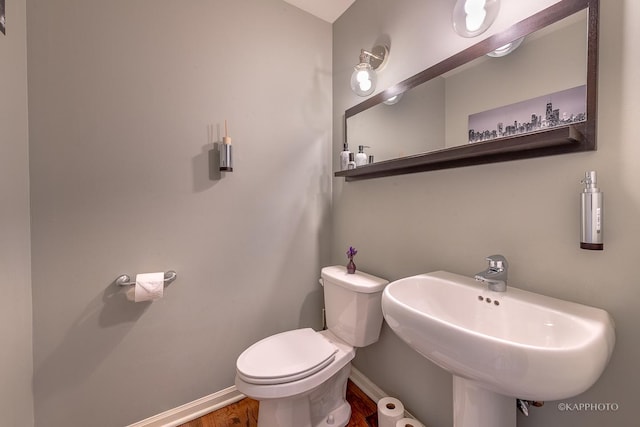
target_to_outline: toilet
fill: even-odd
[[[292,330],[267,337],[247,348],[237,359],[235,384],[238,390],[245,395],[259,401],[258,427],[344,427],[349,421],[351,409],[346,399],[346,387],[356,347],[363,347],[378,341],[383,318],[381,307],[382,291],[389,281],[358,271],[354,274],[348,274],[345,266],[332,266],[321,269],[321,280],[324,290],[327,330],[317,332],[309,328]]]

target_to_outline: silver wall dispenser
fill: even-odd
[[[596,171],[585,172],[585,177],[581,182],[586,186],[581,194],[581,233],[580,246],[582,249],[595,250],[603,250],[603,194],[597,187],[597,180]]]
[[[228,134],[227,120],[225,120],[225,135],[223,138],[223,143],[219,144],[220,162],[219,171],[233,172],[233,162],[232,151],[231,138]]]
[[[232,145],[229,143],[223,143],[219,145],[220,155],[220,162],[219,171],[233,172],[233,168]]]

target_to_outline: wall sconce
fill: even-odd
[[[512,42],[508,43],[505,45],[498,48],[491,52],[487,53],[487,56],[492,57],[502,57],[507,55],[516,50],[521,44],[524,41],[525,37],[520,37],[522,38],[517,39]]]
[[[461,37],[475,37],[486,31],[492,24],[496,18],[500,7],[500,0],[457,0],[454,6],[453,13],[453,28]]]
[[[387,46],[381,45],[376,45],[371,51],[361,50],[359,64],[355,66],[351,78],[351,88],[358,96],[368,96],[375,91],[377,79],[376,70],[382,70],[387,63],[389,50]]]

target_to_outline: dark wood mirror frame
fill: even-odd
[[[588,9],[587,58],[587,121],[561,127],[489,141],[470,144],[374,163],[354,169],[335,172],[335,176],[351,181],[434,170],[553,155],[596,150],[597,93],[599,7],[599,0],[561,0],[561,1],[497,34],[493,35],[486,39],[417,74],[347,110],[344,117],[344,134],[346,139],[348,118],[379,104],[383,101],[452,70],[486,54],[510,42],[554,23],[584,9]]]

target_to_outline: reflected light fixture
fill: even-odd
[[[478,36],[487,30],[496,19],[500,6],[500,0],[457,0],[454,6],[453,13],[453,28],[460,36],[468,38]]]
[[[386,64],[389,52],[388,47],[381,45],[377,45],[370,52],[362,48],[359,60],[359,64],[355,66],[351,78],[351,88],[358,96],[368,96],[376,89],[377,75],[376,70],[382,70]]]
[[[520,38],[515,40],[505,45],[498,48],[491,52],[487,53],[487,56],[492,57],[501,57],[505,56],[509,54],[518,48],[524,40],[525,36]]]
[[[386,100],[382,102],[386,105],[394,105],[398,103],[399,102],[403,95],[403,93],[400,93],[398,94],[386,99]]]

